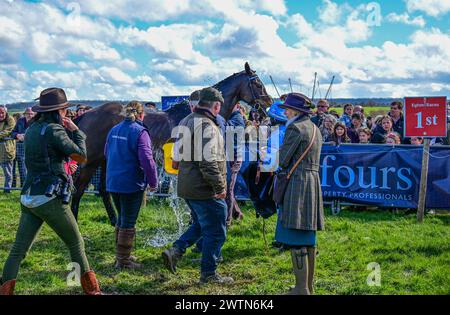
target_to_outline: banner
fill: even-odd
[[[384,207],[417,208],[423,147],[410,145],[378,145],[347,144],[339,146],[324,145],[322,148],[320,164],[320,175],[324,201],[338,200],[351,203]],[[436,209],[450,209],[450,146],[432,146],[430,150],[430,157],[426,207]],[[240,175],[236,185],[235,194],[237,199],[248,200],[249,196],[245,181]],[[243,173],[248,162],[244,162],[241,173]]]
[[[178,104],[184,101],[189,99],[189,96],[162,96],[161,99],[161,107],[163,111],[167,110],[174,105]]]

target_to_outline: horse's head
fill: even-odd
[[[247,61],[245,64],[245,73],[247,77],[247,82],[242,85],[240,91],[240,96],[241,100],[245,101],[253,107],[257,109],[261,107],[264,109],[270,107],[273,102],[272,98],[268,94],[264,85],[254,70],[253,71]]]
[[[245,65],[245,70],[238,73],[236,73],[229,77],[214,85],[214,87],[221,91],[224,97],[225,102],[221,110],[221,115],[227,119],[230,115],[236,103],[242,100],[249,104],[254,108],[263,111],[272,104],[272,98],[268,95],[264,85],[254,70],[252,70],[250,66],[247,62]]]

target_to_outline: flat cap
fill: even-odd
[[[214,88],[210,87],[206,88],[205,88],[200,91],[200,102],[204,101],[209,102],[213,102],[218,101],[222,103],[224,103],[224,99],[221,93],[221,92]]]

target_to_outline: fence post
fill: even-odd
[[[430,139],[426,138],[424,140],[423,151],[422,164],[421,175],[420,186],[418,206],[417,219],[419,223],[423,222],[425,210],[426,196],[427,184],[429,161]]]

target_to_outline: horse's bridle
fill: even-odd
[[[252,96],[253,100],[252,98],[251,104],[253,104],[255,105],[251,107],[253,107],[257,110],[263,112],[265,115],[266,113],[265,111],[261,109],[261,106],[258,101],[261,97],[266,96],[268,97],[268,95],[261,94],[257,95],[256,94],[254,90],[252,85],[252,81],[253,81],[260,78],[256,74],[251,76],[249,74],[248,79],[248,83]]]

